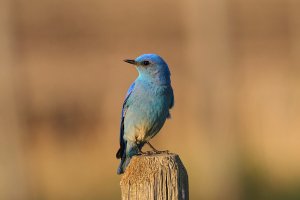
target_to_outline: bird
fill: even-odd
[[[134,59],[125,59],[124,61],[135,66],[138,72],[138,76],[128,89],[122,108],[120,128],[120,147],[116,154],[117,159],[121,159],[119,166],[117,170],[117,174],[123,174],[130,161],[132,156],[144,154],[146,153],[142,151],[142,147],[147,144],[151,147],[154,153],[159,153],[163,152],[156,149],[150,144],[149,140],[155,136],[162,128],[167,118],[170,118],[170,110],[174,105],[174,96],[170,76],[171,76],[169,68],[163,58],[156,54],[144,54]]]

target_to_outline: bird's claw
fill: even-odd
[[[147,156],[157,154],[165,154],[163,153],[169,154],[169,150],[160,151],[156,150],[157,151],[152,150],[154,151],[147,151],[145,152],[141,151],[137,154],[139,155],[143,155]]]
[[[138,155],[152,155],[154,153],[150,151],[148,151],[144,152],[140,150],[139,149]]]
[[[169,154],[169,150],[165,150],[161,151],[157,150],[156,151],[152,151],[156,154],[165,154],[163,153]]]
[[[155,154],[160,154],[167,153],[168,155],[169,151],[168,150],[160,151],[155,148],[148,142],[147,143],[151,148]]]

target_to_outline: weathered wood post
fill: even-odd
[[[139,156],[135,156],[131,159],[130,163],[127,168],[121,179],[120,183],[122,195],[122,200],[189,200],[188,181],[188,175],[186,170],[178,155],[171,153],[162,153],[164,154],[143,155]]]

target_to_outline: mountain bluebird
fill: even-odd
[[[144,154],[141,150],[146,142],[156,153],[160,153],[148,141],[156,135],[165,123],[166,119],[170,117],[169,109],[173,108],[174,102],[173,90],[171,86],[170,73],[167,63],[159,56],[154,54],[145,54],[138,57],[134,60],[128,59],[123,61],[135,65],[139,74],[137,78],[129,88],[123,104],[121,119],[120,134],[120,147],[116,155],[117,159],[121,158],[121,161],[117,171],[118,174],[123,174],[130,161],[131,157],[135,155]]]

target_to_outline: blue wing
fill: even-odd
[[[126,95],[122,108],[121,120],[120,129],[120,147],[116,155],[117,158],[122,158],[123,156],[124,151],[125,147],[125,142],[123,138],[124,132],[124,120],[126,113],[127,108],[126,104],[130,96],[134,89],[135,83],[134,81],[131,86],[129,88]]]
[[[171,103],[169,107],[169,109],[173,108],[174,104],[174,95],[172,87],[171,89]]]
[[[171,101],[169,107],[169,109],[172,109],[174,105],[174,97],[173,90],[171,87],[170,93],[171,97]],[[171,118],[170,110],[167,117],[167,118]]]

